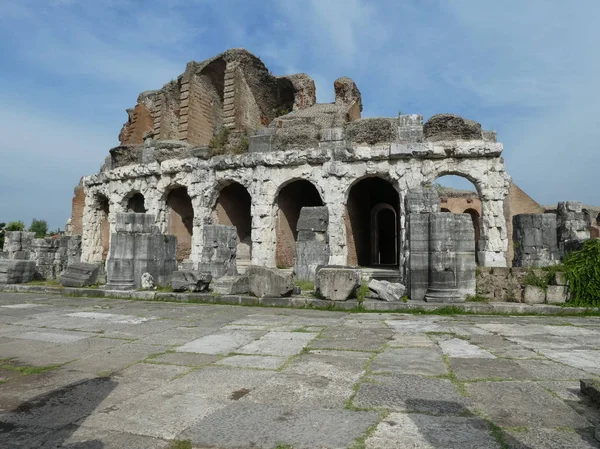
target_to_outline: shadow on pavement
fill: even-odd
[[[417,429],[420,438],[428,443],[433,447],[442,449],[473,449],[501,447],[498,440],[501,439],[510,449],[534,449],[518,440],[497,427],[492,426],[489,422],[478,416],[434,415],[416,413],[406,414]],[[461,410],[465,405],[450,401],[434,401],[419,399],[417,400],[407,400],[406,404],[409,409],[452,410]]]
[[[99,377],[92,379],[75,383],[39,396],[21,404],[13,410],[0,415],[0,448],[23,449],[37,448],[44,449],[56,448],[75,449],[103,449],[104,445],[100,440],[92,440],[70,444],[65,443],[79,427],[79,423],[93,412],[118,384],[109,377]]]

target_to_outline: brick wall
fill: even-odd
[[[153,130],[154,126],[154,120],[150,111],[146,105],[142,103],[138,103],[133,109],[132,111],[128,111],[129,115],[129,121],[124,126],[119,137],[122,145],[131,145],[143,143],[144,134]]]
[[[162,90],[158,96],[153,111],[153,118],[154,134],[156,139],[165,140],[177,140],[179,137],[179,132],[181,100],[180,86],[178,82],[173,82],[166,85]]]
[[[212,138],[216,127],[219,125],[218,118],[222,116],[222,103],[218,92],[208,76],[204,75],[192,75],[188,81],[182,82],[181,91],[181,110],[180,115],[179,138],[195,145],[207,145]]]
[[[83,231],[83,218],[85,203],[85,194],[83,186],[81,182],[75,187],[74,192],[74,196],[72,200],[72,211],[70,227],[70,231],[71,235],[82,235]]]
[[[251,90],[246,81],[244,75],[241,70],[237,69],[235,79],[235,128],[244,132],[249,130],[254,131],[266,124],[259,107]]]

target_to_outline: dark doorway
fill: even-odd
[[[141,193],[137,192],[130,197],[127,204],[127,211],[137,213],[146,213],[145,202],[145,198]]]
[[[350,189],[346,207],[346,227],[349,265],[368,266],[386,265],[397,266],[399,262],[399,220],[400,204],[399,195],[391,183],[380,178],[373,177],[361,180]]]

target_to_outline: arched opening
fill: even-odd
[[[290,183],[282,188],[277,197],[277,204],[278,208],[277,217],[277,234],[276,257],[276,264],[278,268],[289,268],[294,266],[296,254],[297,224],[301,208],[306,207],[323,206],[323,202],[315,186],[307,180],[298,180]]]
[[[177,261],[181,261],[190,257],[194,214],[192,203],[185,187],[173,188],[168,194],[166,203],[168,208],[168,234],[173,235],[177,237]]]
[[[251,199],[250,195],[245,187],[238,183],[233,183],[221,189],[215,208],[216,222],[219,224],[227,225],[236,227],[238,240],[237,253],[237,259],[238,267],[249,265],[251,260],[251,231],[252,227],[251,210]]]
[[[136,192],[128,198],[127,207],[127,212],[140,213],[146,213],[145,200],[144,196],[140,192]]]
[[[346,227],[348,251],[348,265],[369,266],[397,266],[399,262],[399,224],[400,202],[399,195],[391,183],[380,178],[373,177],[363,179],[350,188],[346,208]]]
[[[441,209],[442,212],[465,213],[470,214],[473,224],[475,243],[475,254],[476,260],[478,263],[479,242],[481,234],[480,218],[482,215],[482,203],[478,191],[471,181],[461,176],[455,175],[445,175],[440,177],[433,183],[433,187],[437,190],[440,200],[447,206]]]
[[[110,209],[109,202],[108,198],[104,195],[98,194],[96,196],[97,212],[99,216],[100,238],[100,245],[102,248],[102,261],[106,260],[108,255],[110,244],[110,232],[109,213]]]
[[[596,225],[599,226],[600,226],[600,213],[599,213],[596,218]]]

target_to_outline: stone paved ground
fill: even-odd
[[[190,440],[196,448],[461,448],[575,449],[600,447],[593,439],[593,428],[600,420],[600,410],[579,395],[579,378],[600,378],[600,318],[566,317],[426,316],[391,314],[357,314],[305,310],[73,298],[25,294],[0,294],[0,433],[0,448],[140,449],[169,447],[176,440]]]

